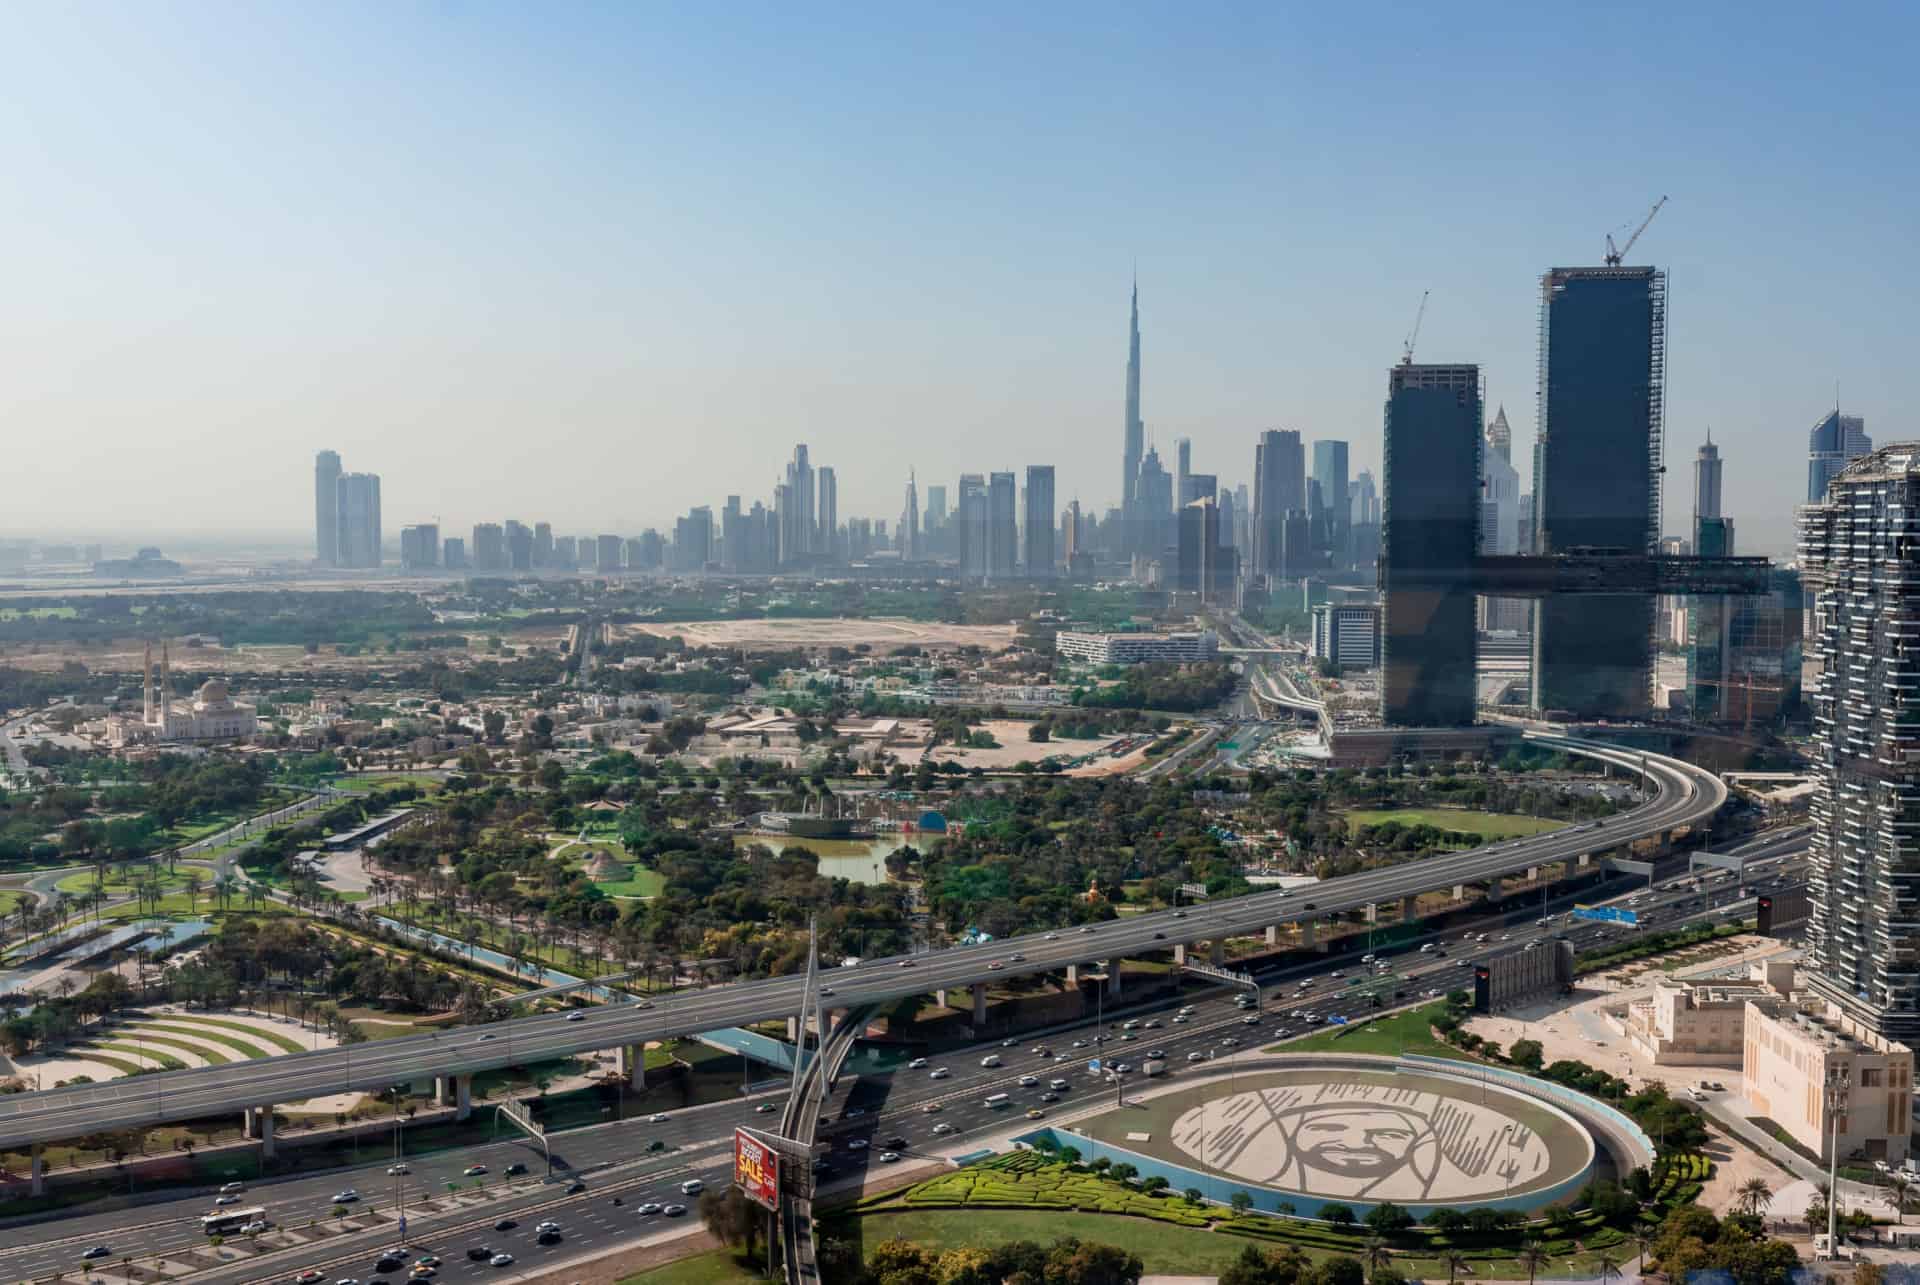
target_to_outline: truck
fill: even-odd
[[[1143,1064],[1142,1070],[1144,1075],[1150,1078],[1161,1076],[1167,1072],[1167,1062],[1162,1059],[1148,1059]]]

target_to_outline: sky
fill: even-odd
[[[1629,258],[1670,270],[1667,530],[1687,528],[1693,451],[1711,428],[1742,552],[1785,552],[1804,487],[1806,431],[1836,400],[1880,442],[1911,436],[1894,372],[1911,358],[1920,15],[1911,5],[1016,5],[81,3],[12,5],[1,19],[0,238],[8,261],[0,301],[0,534],[149,538],[169,533],[300,538],[311,529],[313,452],[383,475],[384,525],[546,519],[562,534],[664,527],[693,504],[767,499],[795,442],[838,472],[841,515],[898,519],[905,481],[1055,463],[1058,499],[1101,511],[1119,495],[1129,274],[1140,277],[1147,434],[1170,459],[1173,438],[1191,436],[1195,469],[1250,483],[1255,435],[1276,426],[1353,442],[1353,468],[1377,468],[1386,376],[1429,289],[1417,359],[1482,363],[1490,408],[1506,405],[1523,469],[1534,420],[1538,276],[1548,266],[1592,263],[1663,194],[1671,198]]]

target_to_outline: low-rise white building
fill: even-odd
[[[1055,645],[1059,655],[1093,664],[1196,663],[1218,659],[1218,637],[1212,630],[1194,632],[1098,634],[1064,631],[1056,635]]]

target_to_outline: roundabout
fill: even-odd
[[[1207,1199],[1225,1202],[1244,1191],[1258,1208],[1313,1216],[1325,1205],[1342,1204],[1360,1215],[1388,1201],[1418,1216],[1436,1208],[1532,1210],[1571,1200],[1589,1183],[1647,1162],[1638,1130],[1600,1104],[1529,1077],[1442,1059],[1270,1055],[1233,1066],[1191,1070],[1160,1083],[1142,1084],[1124,1105],[1020,1139],[1031,1144],[1047,1136],[1090,1159],[1132,1164],[1142,1176],[1164,1176],[1175,1192],[1198,1188]]]

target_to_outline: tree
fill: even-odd
[[[1754,1177],[1742,1183],[1736,1194],[1736,1204],[1745,1213],[1756,1216],[1762,1214],[1770,1205],[1772,1196],[1768,1182],[1764,1178]]]
[[[1388,1201],[1375,1206],[1364,1218],[1365,1224],[1374,1231],[1384,1236],[1391,1236],[1413,1226],[1414,1220],[1411,1214],[1401,1207]]]
[[[1130,1183],[1138,1173],[1137,1167],[1130,1163],[1123,1162],[1111,1165],[1107,1172],[1108,1176],[1123,1183]]]
[[[1449,1272],[1449,1283],[1456,1282],[1461,1271],[1469,1267],[1468,1261],[1462,1253],[1454,1249],[1447,1249],[1441,1256]]]
[[[1524,1039],[1514,1042],[1508,1053],[1509,1058],[1514,1064],[1530,1071],[1538,1072],[1544,1064],[1544,1048],[1538,1040]]]
[[[1350,1227],[1356,1222],[1356,1216],[1351,1207],[1337,1202],[1322,1205],[1320,1212],[1321,1219],[1338,1227]]]
[[[1140,1257],[1114,1246],[1066,1238],[1056,1243],[1048,1254],[1045,1279],[1048,1285],[1137,1285],[1145,1270]]]
[[[1528,1273],[1528,1285],[1533,1285],[1538,1271],[1549,1264],[1550,1259],[1538,1241],[1527,1240],[1516,1253],[1515,1258],[1516,1264],[1526,1269]]]
[[[1392,1251],[1379,1235],[1369,1236],[1362,1249],[1361,1260],[1373,1279],[1377,1280],[1380,1269],[1386,1267],[1392,1261]]]
[[[1229,1204],[1236,1214],[1243,1215],[1252,1209],[1253,1201],[1250,1194],[1242,1190],[1235,1190],[1230,1197]]]
[[[938,1258],[934,1266],[934,1275],[939,1285],[1001,1285],[1001,1277],[995,1273],[990,1256],[986,1250],[970,1247],[960,1247],[945,1251]]]

